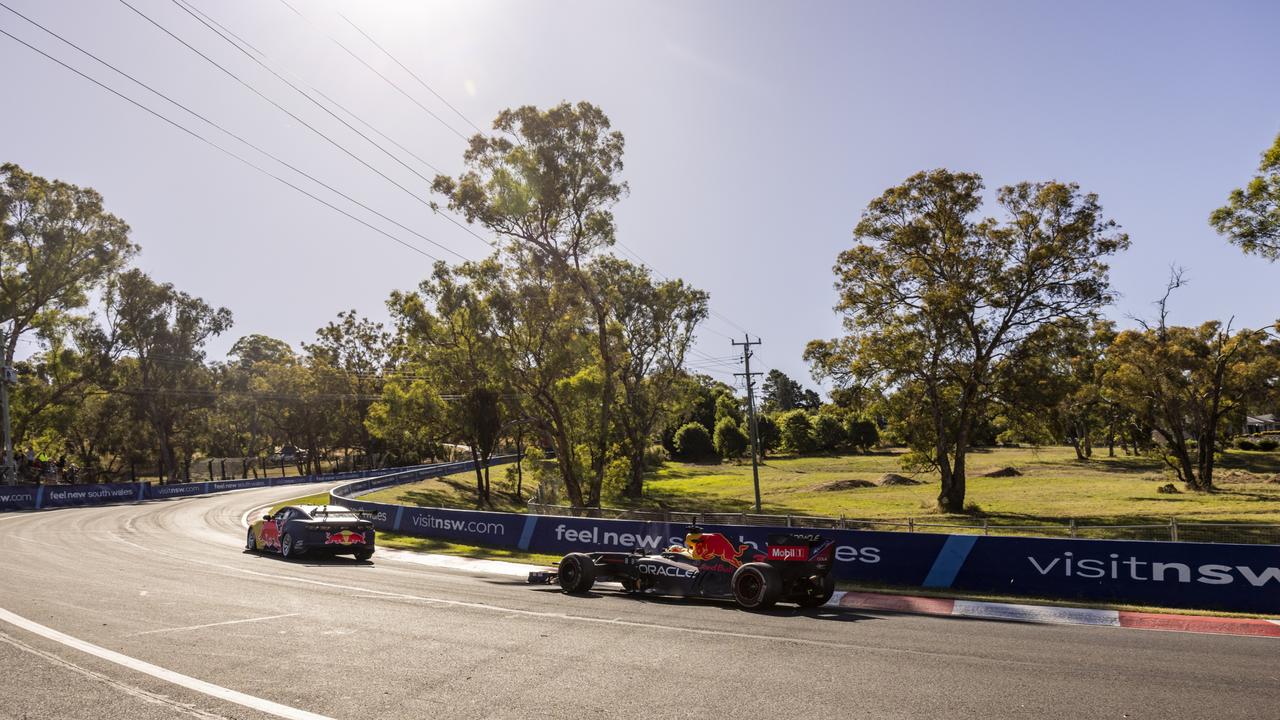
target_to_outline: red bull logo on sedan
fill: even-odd
[[[362,544],[366,542],[364,533],[359,533],[349,530],[344,530],[334,533],[325,532],[325,545],[337,544],[339,545]]]

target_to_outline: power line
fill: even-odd
[[[241,77],[216,61],[125,0],[117,0],[122,4],[173,39],[196,54],[250,91],[282,112],[286,114],[321,138],[421,203],[431,206],[428,202],[297,115],[266,95]],[[347,126],[351,126],[309,95],[286,80],[203,20],[181,6],[175,0],[175,4],[234,47],[238,49],[309,100]],[[392,154],[352,127],[352,130],[398,161]],[[451,222],[458,223],[451,218],[445,216]],[[464,257],[450,249],[453,254]]]
[[[436,173],[444,174],[444,171],[387,135],[351,110],[316,87],[308,83],[308,87],[318,95],[383,139],[386,140]],[[190,9],[229,35],[242,45],[248,48],[263,58],[267,58],[266,54],[244,38],[192,4],[183,0],[184,4]],[[302,81],[296,74],[285,69],[285,72],[297,80]]]
[[[460,258],[467,258],[422,233],[406,226],[332,186],[239,135],[115,66],[70,40],[8,6],[0,1],[0,6],[60,41],[176,107],[247,146],[347,200],[356,205],[435,246]]]
[[[316,28],[318,32],[324,33],[324,36],[329,38],[333,43],[335,45],[342,48],[346,53],[356,59],[357,63],[359,63],[367,68],[369,68],[369,72],[374,73],[377,77],[383,78],[383,82],[387,83],[387,85],[391,86],[396,89],[397,92],[407,98],[411,102],[419,107],[425,113],[432,117],[446,128],[455,135],[462,138],[462,140],[466,140],[467,136],[464,135],[455,128],[448,123],[444,122],[444,118],[440,117],[431,111],[426,105],[422,105],[416,98],[409,94],[400,86],[396,85],[396,81],[384,75],[378,68],[372,67],[365,59],[358,55],[348,47],[338,40],[338,38],[331,35],[322,31],[318,28]],[[286,9],[287,8],[293,10],[293,14],[303,19],[308,25],[309,23],[311,27],[315,27],[315,23],[312,23],[311,20],[301,13],[292,5],[285,3],[285,0],[280,0],[280,4],[284,5]],[[448,102],[445,102],[445,105],[448,105]],[[466,121],[470,123],[471,119]],[[347,22],[351,22],[351,20],[347,20]],[[362,32],[361,35],[365,35]],[[436,97],[440,97],[437,94]],[[432,91],[434,95],[434,90]]]
[[[238,154],[221,146],[209,139],[131,98],[53,56],[0,28],[0,33],[52,61],[183,132],[261,173],[301,193],[360,224],[434,261],[440,261],[437,257],[391,234],[344,210],[258,165]]]
[[[339,13],[340,17],[353,27],[356,31],[418,82],[424,88],[443,103],[479,133],[485,132],[441,95],[437,92],[419,76],[393,55],[385,48],[344,14]]]
[[[262,55],[261,59],[248,52],[220,30],[223,26],[205,13],[200,11],[184,0],[170,0],[173,4],[203,25],[227,43],[320,109],[368,142],[410,172],[429,185],[433,180],[421,174],[402,160],[326,107],[308,93],[286,78],[265,62],[266,55],[255,48],[255,52]],[[435,206],[380,171],[308,124],[261,93],[233,74],[232,76],[244,85],[324,138],[419,202],[438,212]],[[124,0],[118,0],[156,26],[224,71],[230,72],[200,52],[152,19],[139,11]],[[482,237],[468,226],[461,223],[448,214],[438,213],[448,221],[474,237],[492,247],[497,244]],[[439,174],[439,169],[418,157],[418,159]],[[372,128],[371,124],[356,117],[364,124]],[[344,111],[356,118],[354,113],[344,108]]]

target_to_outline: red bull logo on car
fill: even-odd
[[[693,532],[686,535],[685,544],[694,559],[704,561],[718,559],[736,567],[741,565],[741,558],[751,546],[745,544],[735,545],[721,533],[701,533]]]
[[[328,545],[335,544],[341,545],[360,544],[366,544],[365,533],[359,533],[349,530],[343,530],[338,532],[332,533],[326,532],[324,544]]]

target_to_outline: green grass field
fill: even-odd
[[[902,473],[897,450],[864,455],[769,458],[760,469],[763,512],[767,513],[830,516],[888,521],[912,518],[921,523],[979,524],[984,520],[992,526],[1062,524],[1073,518],[1079,525],[1167,524],[1172,517],[1180,522],[1280,523],[1280,453],[1227,451],[1216,473],[1217,493],[1158,494],[1156,488],[1169,482],[1158,459],[1098,456],[1087,462],[1076,461],[1070,447],[1040,448],[1003,448],[973,452],[968,457],[968,498],[973,511],[963,515],[943,515],[934,510],[938,486],[937,473],[912,476],[920,485],[841,488],[850,481],[877,482],[885,473]],[[750,463],[693,464],[670,462],[651,476],[646,486],[646,497],[634,507],[685,512],[752,512],[753,497]],[[474,507],[473,475],[465,473],[377,491],[365,498],[376,501],[442,507]],[[526,511],[525,504],[496,488],[499,510]],[[986,473],[1010,466],[1022,474],[1015,477],[981,477]]]

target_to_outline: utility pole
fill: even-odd
[[[16,466],[14,460],[10,420],[9,397],[9,388],[11,383],[16,383],[16,374],[13,368],[9,366],[8,343],[8,337],[4,330],[0,328],[0,376],[0,422],[3,432],[3,470],[6,483],[13,484],[17,483]]]
[[[744,373],[734,373],[735,376],[743,376],[746,382],[749,416],[749,430],[751,445],[752,465],[756,514],[761,514],[761,500],[758,467],[758,432],[754,401],[754,377],[763,373],[752,373],[750,369],[750,359],[753,354],[751,350],[752,346],[761,344],[761,340],[750,341],[749,334],[744,334],[745,342],[731,341],[732,345],[743,347]]]

